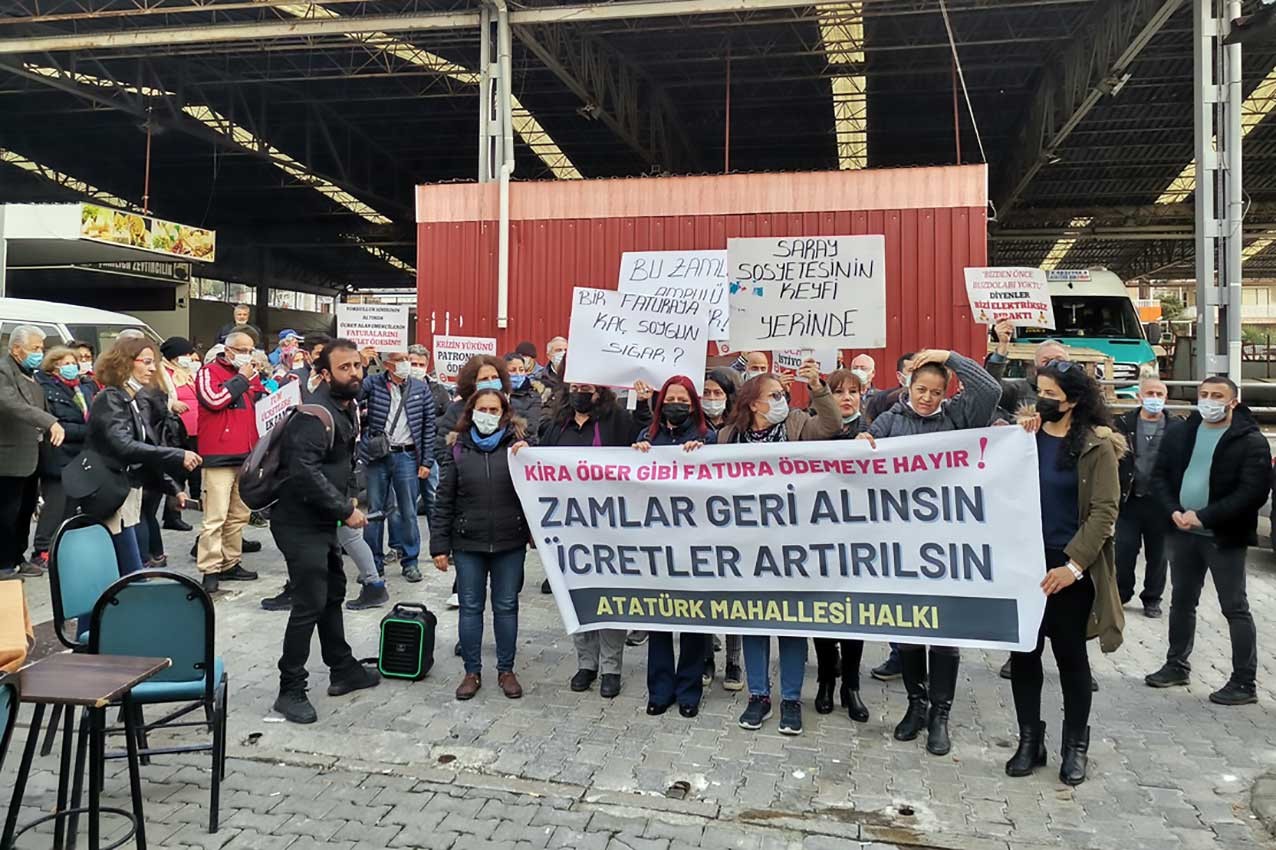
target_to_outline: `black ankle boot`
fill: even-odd
[[[1020,725],[1018,747],[1014,755],[1005,763],[1005,773],[1012,777],[1025,777],[1031,775],[1035,768],[1043,766],[1047,763],[1047,754],[1045,742],[1045,722],[1038,721],[1027,725]]]
[[[834,706],[833,702],[834,686],[835,680],[827,680],[818,681],[818,688],[814,703],[817,713],[824,715],[832,712]]]
[[[948,720],[955,692],[960,658],[954,654],[938,653],[931,649],[929,654],[930,672],[929,679],[930,707],[927,723],[928,730],[927,751],[934,755],[946,755],[951,749],[948,727]]]
[[[894,734],[895,740],[906,741],[914,740],[927,725],[927,711],[929,703],[925,684],[926,674],[926,655],[924,651],[908,649],[903,649],[900,653],[900,658],[902,677],[908,694],[909,704],[905,715],[895,728]]]
[[[1079,729],[1073,729],[1065,726],[1062,749],[1062,761],[1059,773],[1060,780],[1069,786],[1076,786],[1085,781],[1088,762],[1088,749],[1090,738],[1090,727],[1086,726]]]
[[[870,712],[862,701],[858,690],[852,690],[848,689],[844,691],[843,700],[843,705],[847,708],[850,719],[856,722],[865,723],[870,719]]]

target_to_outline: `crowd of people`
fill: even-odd
[[[460,609],[456,649],[465,669],[455,698],[470,700],[481,691],[484,615],[490,595],[499,691],[509,699],[524,694],[516,673],[519,615],[529,531],[511,476],[509,457],[528,446],[570,447],[585,456],[595,448],[677,446],[690,453],[710,444],[861,440],[871,447],[898,437],[996,426],[1024,428],[1036,439],[1046,605],[1035,649],[1012,653],[1001,674],[1011,680],[1020,740],[1005,773],[1024,777],[1046,762],[1046,725],[1041,717],[1042,655],[1047,638],[1058,665],[1064,706],[1060,778],[1073,786],[1086,778],[1092,691],[1088,640],[1110,653],[1121,647],[1125,605],[1135,597],[1139,551],[1146,562],[1140,599],[1145,617],[1160,618],[1167,579],[1172,583],[1166,661],[1145,683],[1161,689],[1188,684],[1197,606],[1206,575],[1212,575],[1232,642],[1232,677],[1209,697],[1220,705],[1255,702],[1256,635],[1245,592],[1245,554],[1272,486],[1268,443],[1227,377],[1206,377],[1190,417],[1169,415],[1166,386],[1154,374],[1141,377],[1135,409],[1114,418],[1100,384],[1056,342],[1042,343],[1023,377],[1007,378],[1009,326],[994,329],[999,345],[981,364],[953,351],[929,350],[906,354],[896,364],[897,387],[876,387],[876,362],[864,353],[827,375],[810,359],[792,374],[779,374],[764,351],[709,370],[699,392],[690,376],[673,376],[658,390],[640,383],[628,405],[608,387],[566,381],[568,339],[551,339],[544,364],[529,342],[504,357],[476,356],[462,367],[453,390],[435,378],[424,346],[383,355],[343,339],[283,330],[273,351],[263,351],[245,308],[202,358],[189,340],[125,332],[103,353],[79,341],[47,348],[37,327],[17,327],[0,362],[0,533],[2,574],[39,577],[61,520],[79,511],[101,521],[110,530],[121,574],[168,563],[160,528],[186,529],[180,511],[197,498],[203,518],[194,555],[206,591],[259,577],[242,563],[253,513],[240,495],[239,471],[259,440],[256,401],[296,381],[306,409],[280,425],[281,486],[288,493],[269,509],[269,529],[286,563],[287,582],[262,608],[287,612],[276,710],[295,723],[318,719],[306,693],[311,639],[317,630],[333,696],[378,684],[378,673],[355,659],[345,638],[342,610],[380,607],[392,601],[385,570],[396,563],[405,583],[420,583],[422,551],[438,572],[455,572],[451,603]],[[647,644],[647,714],[696,716],[725,649],[721,687],[749,692],[739,726],[759,730],[772,715],[771,639],[760,635],[644,634],[607,629],[573,634],[578,663],[567,687],[612,698],[622,692],[625,648]],[[902,742],[924,737],[930,754],[950,753],[949,715],[959,704],[959,651],[954,647],[895,644],[872,676],[903,681],[907,701],[893,735]],[[816,712],[828,715],[838,703],[854,722],[870,721],[861,688],[861,640],[816,639]],[[800,735],[808,640],[784,635],[777,638],[781,734]],[[344,557],[355,563],[360,592],[347,601]],[[804,402],[794,406],[794,383],[805,383]]]

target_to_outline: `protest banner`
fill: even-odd
[[[836,370],[838,352],[834,350],[789,349],[773,352],[772,369],[778,373],[795,373],[807,358],[817,360],[821,374],[827,375]]]
[[[1055,328],[1053,309],[1048,287],[1047,272],[1036,268],[998,267],[973,267],[964,269],[966,288],[973,319],[977,323],[989,325],[1007,319],[1016,327]]]
[[[373,346],[380,352],[406,351],[408,346],[409,308],[405,305],[361,304],[338,303],[337,309],[338,336],[351,340],[359,347]]]
[[[622,256],[618,287],[620,291],[703,302],[708,308],[709,341],[724,342],[729,339],[729,305],[727,291],[727,252],[723,250],[705,250],[701,251],[671,251],[625,252]]]
[[[635,293],[576,287],[573,292],[570,326],[570,351],[565,378],[569,383],[587,383],[601,386],[631,387],[640,379],[659,389],[669,377],[680,374],[690,377],[698,390],[702,389],[708,338],[708,306],[700,302]]]
[[[300,404],[301,400],[300,382],[295,380],[282,385],[278,391],[259,400],[255,406],[255,410],[258,434],[259,438],[264,438],[290,409]]]
[[[434,335],[433,362],[439,381],[454,384],[461,368],[468,360],[477,355],[497,356],[497,343],[495,338],[464,337],[460,336]]]
[[[607,628],[855,638],[1029,651],[1035,644],[1046,599],[1039,586],[1045,572],[1037,475],[1036,439],[1019,428],[991,428],[882,440],[875,450],[863,441],[707,446],[689,454],[677,446],[653,448],[646,454],[623,448],[595,448],[586,454],[567,448],[525,448],[509,460],[514,483],[566,628],[571,633]]]
[[[730,346],[736,350],[781,350],[795,348],[883,348],[886,343],[886,297],[885,238],[880,235],[783,238],[745,238],[728,240],[728,263],[730,318]]]

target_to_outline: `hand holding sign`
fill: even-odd
[[[819,365],[814,359],[808,359],[803,362],[797,373],[797,377],[807,382],[811,389],[817,389],[821,386],[822,382]]]

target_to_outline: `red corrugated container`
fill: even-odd
[[[497,337],[500,352],[511,351],[519,341],[531,340],[542,354],[550,337],[567,334],[573,286],[616,288],[622,252],[634,250],[722,249],[732,236],[886,235],[888,318],[887,349],[868,352],[878,360],[879,386],[894,386],[894,359],[903,352],[932,347],[952,348],[982,359],[986,346],[986,329],[973,323],[964,287],[963,267],[987,265],[986,166],[973,166],[804,173],[514,183],[511,187],[509,327],[497,328],[498,193],[496,184],[452,184],[417,187],[419,340],[429,340],[433,333]]]

